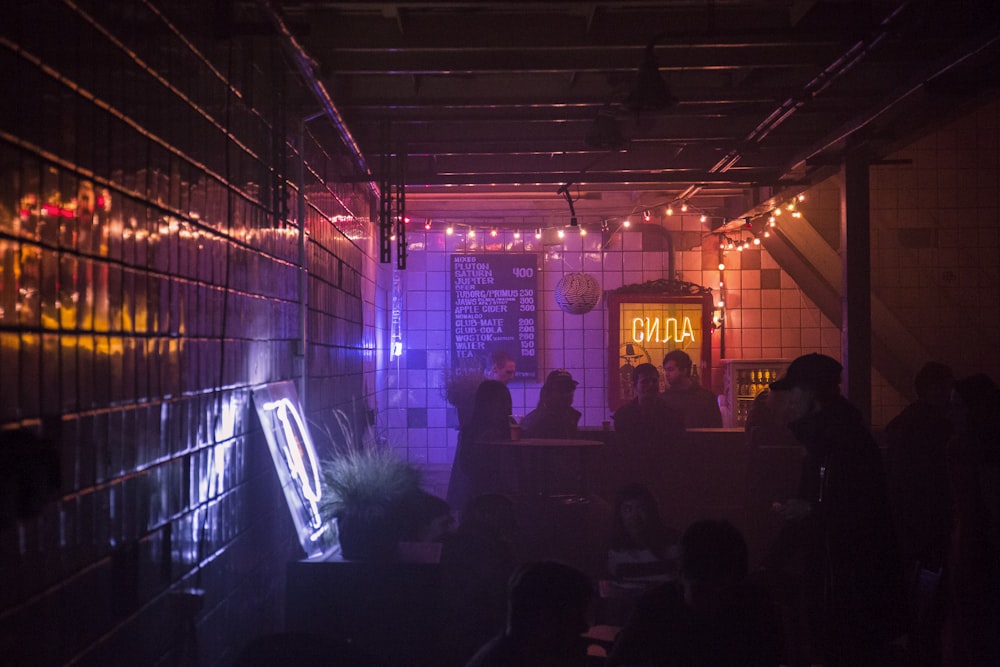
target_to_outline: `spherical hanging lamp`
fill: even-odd
[[[582,315],[593,309],[600,300],[601,292],[601,287],[593,276],[583,273],[576,272],[564,275],[555,286],[555,300],[560,309],[569,314]]]

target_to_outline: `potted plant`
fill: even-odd
[[[419,470],[399,457],[391,448],[370,438],[365,442],[357,442],[348,437],[345,443],[335,448],[334,454],[320,464],[320,477],[322,492],[319,509],[323,516],[335,518],[342,557],[351,560],[390,560],[395,557],[397,544],[404,528],[405,507],[421,492]]]

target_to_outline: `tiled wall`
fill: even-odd
[[[1000,221],[1000,148],[998,144],[1000,105],[994,103],[968,114],[889,157],[913,162],[873,166],[871,176],[872,236],[872,285],[875,293],[928,350],[927,359],[912,360],[914,374],[922,362],[933,358],[952,364],[959,376],[982,370],[1000,380]],[[581,380],[574,403],[584,414],[580,423],[594,425],[606,418],[606,367],[607,313],[603,303],[583,316],[565,314],[554,304],[553,287],[565,272],[582,270],[595,276],[605,290],[666,277],[671,255],[663,249],[644,250],[644,234],[637,225],[604,238],[598,231],[582,239],[570,232],[561,243],[550,229],[541,242],[529,234],[515,240],[509,230],[496,238],[480,233],[471,241],[461,229],[446,237],[442,220],[440,229],[412,234],[410,265],[401,277],[405,288],[405,354],[391,367],[387,417],[391,442],[413,460],[447,468],[451,463],[457,438],[453,409],[441,398],[440,385],[449,362],[449,255],[466,252],[532,252],[541,255],[542,274],[540,367],[546,371],[563,366]],[[713,335],[713,364],[720,359],[791,358],[813,350],[841,359],[841,333],[764,248],[724,254],[727,312],[724,329]],[[682,230],[672,234],[674,270],[677,278],[719,290],[719,245],[694,215],[682,217]],[[828,247],[839,247],[840,203],[839,179],[832,178],[807,191],[799,224],[813,224]],[[905,406],[913,392],[890,385],[876,369],[872,370],[872,426],[881,428]],[[539,382],[512,383],[515,414],[526,414],[537,402]],[[663,246],[647,232],[647,245]],[[717,372],[712,385],[723,386]]]
[[[224,38],[212,28],[212,3],[23,2],[6,4],[0,30],[0,219],[0,429],[4,434],[4,492],[0,531],[0,661],[9,664],[228,664],[234,651],[257,632],[281,627],[285,562],[301,555],[268,451],[253,411],[249,389],[260,383],[297,379],[302,371],[299,319],[299,232],[294,185],[298,115],[291,100],[307,100],[273,40]],[[339,148],[308,139],[307,148],[309,303],[307,408],[314,423],[325,423],[335,409],[362,421],[377,404],[376,372],[382,337],[374,312],[379,307],[378,266],[372,259],[369,194],[361,187],[321,183],[318,174],[347,171]],[[58,480],[36,507],[18,511],[6,493],[15,484],[39,486],[6,458],[14,432],[43,438],[20,453]],[[181,591],[201,589],[193,610]],[[48,446],[55,452],[54,470],[46,466]]]
[[[607,310],[604,301],[586,315],[566,314],[555,304],[554,287],[565,273],[583,271],[595,277],[604,290],[668,277],[672,264],[675,278],[709,287],[718,295],[719,238],[709,234],[697,215],[681,216],[682,229],[667,240],[657,225],[635,225],[602,234],[598,227],[583,237],[569,230],[561,241],[552,228],[538,241],[529,233],[516,240],[511,229],[494,238],[483,232],[470,239],[463,228],[450,236],[442,229],[412,233],[408,267],[401,275],[405,288],[403,357],[389,369],[391,386],[387,411],[390,441],[414,461],[445,467],[451,464],[457,439],[455,411],[443,398],[440,387],[449,364],[450,256],[459,252],[534,252],[540,256],[539,341],[540,380],[553,368],[567,368],[579,382],[574,404],[583,414],[580,425],[598,425],[609,416],[607,392]],[[724,329],[713,333],[713,387],[721,391],[720,359],[789,358],[814,350],[840,357],[840,333],[798,289],[764,249],[726,253],[727,312]],[[524,415],[537,405],[540,381],[511,382],[515,415]]]

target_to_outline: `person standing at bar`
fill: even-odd
[[[509,384],[514,378],[516,374],[516,362],[506,351],[498,349],[491,354],[490,359],[491,365],[486,378],[501,382],[505,385]]]
[[[558,369],[550,372],[540,391],[538,406],[525,416],[521,423],[524,437],[531,438],[545,438],[570,439],[578,437],[578,424],[582,414],[572,406],[577,382],[568,371]]]
[[[713,392],[697,383],[692,376],[693,363],[691,358],[684,350],[676,349],[664,355],[663,366],[668,387],[662,395],[667,404],[683,414],[685,428],[722,428],[722,418],[717,398]]]
[[[455,457],[452,467],[446,502],[452,507],[462,508],[472,498],[481,494],[499,492],[503,484],[499,456],[495,447],[487,443],[498,441],[510,440],[510,417],[512,410],[511,394],[504,383],[494,380],[484,380],[476,390],[472,415],[467,423],[460,430]]]
[[[667,451],[671,444],[679,441],[684,435],[683,415],[665,402],[659,391],[659,372],[653,364],[644,363],[635,367],[631,375],[636,397],[620,407],[613,415],[614,425],[620,454],[618,458],[620,467],[618,487],[630,482],[641,482],[655,490],[662,486],[661,473]]]
[[[814,353],[795,358],[782,378],[769,386],[772,391],[787,392],[789,427],[805,451],[802,476],[796,497],[774,505],[794,537],[790,550],[801,555],[804,570],[799,581],[804,608],[797,611],[807,617],[809,643],[826,667],[873,667],[888,664],[891,642],[904,632],[905,601],[903,568],[889,507],[884,470],[878,447],[859,410],[840,394],[842,365],[830,356]]]

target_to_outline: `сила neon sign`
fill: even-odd
[[[689,338],[692,343],[696,341],[693,325],[689,317],[685,317],[681,320],[673,317],[664,318],[656,317],[636,317],[632,319],[631,330],[632,340],[637,343],[649,342],[658,343],[665,343],[673,341],[680,343]]]

